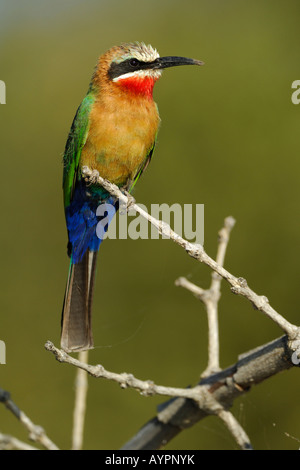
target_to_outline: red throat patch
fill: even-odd
[[[147,76],[149,77],[136,77],[132,76],[127,78],[121,79],[117,82],[118,85],[135,94],[142,95],[143,95],[149,98],[152,98],[153,94],[153,88],[155,83],[157,79]]]

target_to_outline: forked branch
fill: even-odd
[[[272,307],[265,296],[259,295],[249,288],[245,279],[232,275],[223,267],[225,254],[231,230],[235,221],[230,217],[226,219],[223,229],[219,233],[219,242],[216,260],[209,257],[202,246],[189,242],[172,230],[168,224],[155,218],[139,207],[130,195],[121,191],[117,186],[100,177],[98,173],[84,166],[82,173],[86,181],[100,184],[113,196],[119,199],[119,203],[132,208],[157,228],[158,232],[165,237],[170,239],[185,250],[190,256],[210,267],[213,271],[210,288],[205,290],[182,278],[176,280],[177,285],[187,288],[204,303],[207,311],[209,330],[209,359],[207,368],[196,386],[186,389],[162,386],[148,380],[141,380],[128,373],[117,373],[106,370],[102,365],[90,365],[75,359],[62,350],[55,347],[49,340],[44,347],[54,354],[58,361],[70,364],[83,370],[94,377],[115,381],[123,388],[132,388],[145,396],[159,395],[172,397],[171,401],[161,406],[157,416],[143,427],[122,449],[153,449],[158,448],[170,440],[183,429],[193,424],[208,415],[216,415],[222,420],[235,438],[239,446],[244,449],[252,449],[249,438],[229,410],[234,399],[247,392],[250,388],[277,373],[300,363],[292,359],[293,355],[299,353],[300,345],[300,328],[287,320]],[[248,299],[254,307],[264,313],[282,329],[286,336],[260,347],[241,356],[236,364],[222,371],[220,369],[219,358],[218,305],[221,279],[225,279],[230,284],[232,292]]]

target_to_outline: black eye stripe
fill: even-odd
[[[140,65],[140,61],[138,59],[132,58],[134,59],[130,59],[129,62],[130,66],[134,67],[135,68],[139,66]]]
[[[108,71],[108,75],[111,80],[120,76],[124,74],[132,72],[133,70],[137,71],[138,70],[149,69],[153,68],[151,67],[155,61],[151,62],[144,62],[137,60],[139,59],[131,58],[119,63],[112,62]]]

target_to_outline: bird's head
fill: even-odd
[[[163,69],[170,67],[182,65],[203,65],[203,62],[193,59],[174,56],[160,57],[156,49],[151,46],[136,42],[137,43],[128,43],[112,48],[100,57],[93,79],[100,85],[105,83],[110,84],[123,90],[134,94],[143,95],[152,98],[153,87],[155,83],[160,77]]]

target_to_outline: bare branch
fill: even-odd
[[[288,335],[290,340],[300,340],[300,328],[289,322],[272,307],[270,305],[267,297],[257,294],[249,288],[245,279],[240,277],[236,277],[230,273],[205,253],[203,246],[191,243],[184,239],[172,230],[169,225],[164,222],[158,220],[139,207],[136,203],[131,203],[126,195],[115,185],[106,180],[87,167],[83,167],[82,172],[84,178],[88,181],[90,177],[99,184],[111,194],[120,200],[120,202],[126,205],[130,202],[132,208],[156,227],[159,233],[170,239],[184,249],[190,256],[207,265],[230,284],[232,292],[243,296],[251,302],[255,308],[261,311],[271,319]]]
[[[10,393],[0,388],[0,400],[6,407],[9,410],[14,414],[25,427],[29,432],[29,438],[33,441],[37,442],[41,444],[48,450],[58,450],[58,448],[48,437],[42,427],[33,423],[24,412],[20,410],[16,404],[12,401],[10,397]]]
[[[184,278],[180,278],[175,281],[175,285],[183,287],[190,291],[204,303],[207,312],[208,324],[208,364],[206,369],[201,375],[201,377],[206,377],[220,370],[219,349],[218,305],[221,294],[221,285],[222,277],[213,271],[211,284],[209,289],[202,289]],[[216,415],[224,422],[242,450],[250,450],[252,447],[249,438],[244,430],[235,418],[230,411],[226,411],[222,406]],[[224,226],[219,232],[219,240],[217,252],[216,261],[220,266],[224,265],[225,256],[231,230],[235,224],[234,217],[227,217],[224,222]]]
[[[228,410],[235,398],[249,390],[253,384],[257,384],[278,372],[298,364],[291,354],[299,354],[300,328],[290,323],[270,306],[268,299],[264,296],[259,296],[249,288],[245,279],[232,275],[223,266],[230,232],[235,222],[233,218],[225,218],[225,225],[219,233],[220,237],[216,261],[209,257],[204,250],[203,246],[190,243],[175,232],[164,222],[156,219],[138,206],[133,198],[127,193],[122,191],[115,185],[100,177],[97,171],[84,167],[81,172],[86,181],[100,184],[123,205],[129,206],[156,227],[159,233],[179,245],[192,257],[213,269],[211,287],[205,291],[182,278],[176,284],[187,288],[205,303],[208,315],[209,329],[209,360],[207,369],[199,384],[192,388],[185,389],[161,386],[148,380],[144,381],[136,378],[131,374],[110,372],[101,365],[92,366],[71,357],[65,351],[57,349],[49,340],[44,347],[53,353],[58,361],[70,364],[83,370],[95,377],[116,381],[122,388],[132,387],[144,396],[165,395],[173,397],[170,403],[164,404],[157,417],[151,420],[123,449],[157,448],[164,444],[181,430],[208,415],[213,414],[220,416],[242,449],[250,449],[251,445],[248,437],[234,417]],[[232,292],[246,297],[256,309],[260,310],[277,324],[288,335],[248,353],[241,358],[236,365],[223,371],[219,371],[219,347],[217,309],[220,296],[220,285],[222,277],[230,284]]]
[[[222,279],[223,278],[213,271],[210,288],[205,290],[199,287],[182,277],[175,281],[175,285],[178,286],[183,287],[190,291],[199,299],[204,303],[207,312],[208,322],[208,364],[206,370],[202,373],[202,377],[209,375],[220,370],[219,353],[219,338],[218,315],[218,304],[221,294],[220,288]],[[227,247],[231,230],[235,224],[235,220],[231,217],[227,217],[224,222],[224,226],[219,232],[219,241],[216,260],[219,266],[223,267]]]
[[[297,365],[292,362],[288,338],[285,336],[241,355],[237,363],[219,372],[213,374],[200,380],[199,386],[206,386],[219,406],[215,408],[214,414],[218,414],[222,409],[227,410],[232,406],[233,401],[251,390],[253,386],[258,384],[276,374]],[[123,446],[122,450],[157,449],[165,445],[183,430],[190,427],[212,413],[207,410],[196,407],[193,401],[181,397],[158,405],[158,414],[141,428],[134,437]],[[245,436],[244,441],[248,442]]]
[[[187,389],[168,387],[160,385],[157,385],[153,382],[149,380],[141,380],[128,373],[120,373],[120,374],[106,370],[103,366],[99,364],[94,366],[81,362],[67,354],[64,350],[56,348],[52,342],[47,341],[45,345],[45,349],[53,353],[56,358],[59,362],[66,363],[82,369],[95,378],[104,378],[108,380],[111,380],[119,384],[123,389],[128,388],[134,389],[144,396],[152,396],[157,395],[188,398],[193,400],[202,406],[205,406],[205,401],[207,398],[206,391],[201,389],[197,386],[193,388]]]
[[[86,371],[82,369],[78,368],[75,381],[75,402],[73,420],[72,448],[72,450],[81,450],[83,442],[84,426],[86,407],[87,394],[88,384],[88,379]],[[78,360],[83,363],[87,364],[88,360],[88,351],[81,351],[78,356]]]
[[[238,444],[242,450],[251,450],[253,449],[248,436],[243,429],[231,412],[223,409],[218,413],[218,416],[224,423],[235,439]]]
[[[39,449],[19,440],[16,438],[12,436],[3,434],[0,433],[0,449],[3,450],[39,450]]]
[[[91,375],[98,378],[104,378],[115,381],[123,388],[134,388],[145,396],[151,396],[155,394],[174,396],[180,397],[168,402],[161,407],[158,417],[151,420],[123,449],[155,449],[164,445],[177,434],[184,429],[191,426],[201,419],[212,414],[219,414],[222,409],[226,410],[231,406],[234,399],[249,391],[251,387],[274,375],[295,365],[291,359],[291,352],[288,346],[288,338],[285,336],[254,350],[242,355],[236,364],[224,370],[201,379],[198,385],[190,389],[173,388],[156,385],[149,381],[142,381],[127,373],[119,374],[107,371],[100,365],[93,366],[82,363],[70,356],[62,350],[57,349],[49,340],[44,347],[54,354],[57,360],[84,369]],[[139,440],[142,435],[142,442]]]

